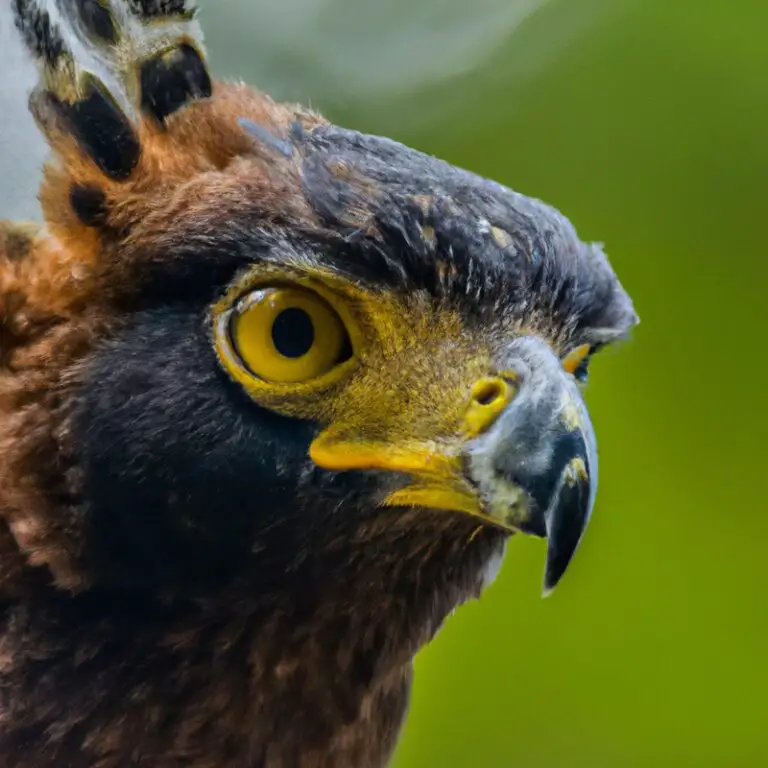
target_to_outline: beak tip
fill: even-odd
[[[547,562],[543,587],[543,597],[547,597],[551,595],[557,587],[566,571],[571,558],[569,557],[564,561],[556,557],[552,557],[553,554],[551,544],[547,556]]]
[[[548,542],[544,582],[545,597],[553,592],[568,569],[581,542],[590,517],[593,497],[588,488],[588,481],[571,486],[564,484],[555,504],[546,517],[547,536]]]

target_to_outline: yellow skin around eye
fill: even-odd
[[[232,320],[231,331],[236,350],[243,363],[252,373],[266,381],[285,383],[301,382],[317,377],[329,371],[339,358],[346,338],[346,330],[336,312],[318,295],[309,291],[295,288],[266,288],[252,292],[235,308]],[[287,357],[275,347],[272,332],[274,322],[281,313],[288,309],[298,309],[304,311],[310,318],[314,332],[314,338],[308,351],[300,357]]]
[[[516,395],[518,383],[515,370],[497,370],[494,361],[497,349],[505,349],[511,338],[527,334],[541,335],[560,356],[565,370],[573,374],[591,350],[586,343],[566,354],[557,339],[546,338],[537,327],[520,327],[515,321],[479,328],[465,322],[456,309],[419,291],[405,293],[371,288],[321,268],[298,264],[259,264],[236,280],[210,311],[215,352],[224,370],[260,405],[282,415],[316,422],[318,430],[307,450],[314,465],[329,471],[367,470],[411,475],[411,482],[396,488],[379,502],[382,507],[414,506],[466,512],[498,527],[515,529],[529,512],[518,490],[503,489],[504,515],[488,512],[473,486],[464,478],[462,453],[467,442],[480,434]],[[305,358],[284,358],[274,347],[271,330],[280,307],[304,309],[311,317],[322,346]],[[342,348],[328,343],[335,338],[348,345],[352,355],[339,361]]]

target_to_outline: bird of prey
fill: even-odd
[[[211,79],[195,14],[184,0],[12,0],[18,30],[40,70],[29,106],[51,149],[39,195],[45,226],[8,222],[0,224],[0,765],[17,768],[213,768],[376,767],[390,759],[407,706],[414,656],[456,606],[480,593],[515,531],[548,538],[545,589],[553,588],[566,569],[590,516],[597,483],[596,443],[581,391],[593,353],[627,334],[638,319],[600,247],[582,242],[566,218],[549,206],[390,140],[336,127],[306,108],[277,102],[245,85]]]

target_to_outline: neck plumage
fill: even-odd
[[[351,579],[346,575],[321,585],[309,583],[291,593],[257,597],[247,584],[198,598],[172,599],[92,591],[75,596],[49,589],[5,607],[0,628],[0,764],[25,768],[148,765],[158,768],[182,765],[198,768],[323,766],[378,766],[386,764],[396,742],[408,703],[413,656],[458,604],[480,592],[489,563],[501,554],[502,538],[491,532],[461,547],[443,542],[416,564],[403,562],[388,585],[380,577]]]

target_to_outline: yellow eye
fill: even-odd
[[[244,366],[261,379],[279,383],[301,382],[323,375],[352,355],[349,338],[341,319],[325,300],[311,291],[294,288],[267,287],[251,292],[236,304],[230,320],[230,333],[234,348]]]

